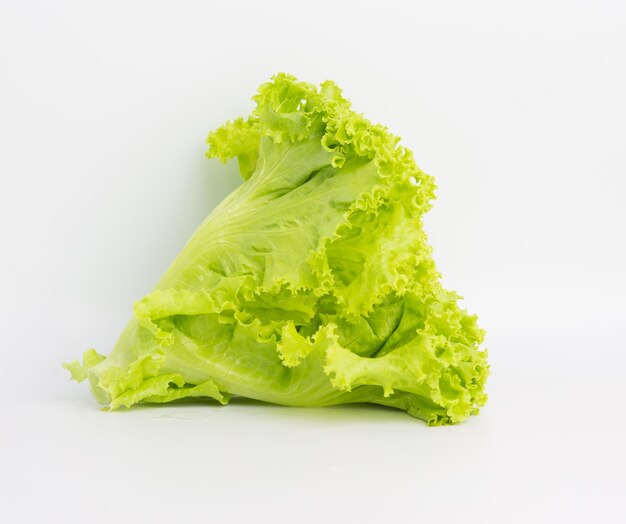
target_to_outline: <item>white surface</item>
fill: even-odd
[[[626,7],[621,2],[443,2],[247,2],[22,2],[0,3],[0,221],[4,246],[0,260],[1,317],[0,520],[10,522],[77,522],[218,520],[225,522],[378,522],[458,521],[479,522],[623,522],[625,493],[624,344],[626,141]],[[309,81],[336,80],[360,112],[391,127],[415,153],[421,167],[436,176],[440,195],[426,223],[446,285],[460,291],[487,331],[491,358],[490,402],[481,415],[458,427],[430,428],[400,412],[364,407],[301,410],[241,402],[222,408],[207,404],[138,409],[120,413],[101,413],[84,388],[70,383],[58,364],[92,346],[106,354],[130,314],[132,302],[148,292],[205,214],[238,183],[232,164],[222,167],[203,158],[205,135],[225,120],[248,113],[255,88],[281,69]]]

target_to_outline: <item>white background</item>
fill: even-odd
[[[626,8],[624,2],[326,2],[49,2],[1,1],[0,16],[0,309],[0,519],[6,522],[341,522],[624,522],[626,482],[625,368],[626,84]],[[426,223],[445,285],[460,291],[487,331],[492,369],[489,403],[480,416],[456,427],[430,428],[400,412],[365,406],[306,410],[239,402],[222,409],[206,403],[102,413],[85,386],[71,384],[60,364],[91,346],[107,354],[130,314],[133,301],[147,293],[209,210],[239,183],[233,166],[204,159],[206,133],[227,120],[249,112],[255,87],[280,70],[310,82],[335,79],[358,110],[390,127],[414,152],[421,167],[437,178],[439,198]]]

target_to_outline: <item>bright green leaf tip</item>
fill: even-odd
[[[80,361],[63,364],[77,382],[89,379],[94,396],[112,409],[142,402],[161,403],[190,398],[211,398],[225,405],[233,394],[292,406],[317,406],[368,401],[401,409],[434,425],[457,423],[476,413],[486,401],[484,389],[489,370],[486,351],[481,347],[484,335],[474,317],[458,306],[458,296],[442,287],[421,222],[434,197],[435,181],[416,166],[412,152],[399,144],[399,138],[354,112],[336,84],[327,80],[318,88],[281,72],[259,88],[252,115],[229,122],[209,135],[207,156],[225,162],[236,157],[244,182],[206,218],[152,292],[135,304],[133,316],[108,358],[89,349]]]

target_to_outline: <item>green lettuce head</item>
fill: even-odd
[[[212,398],[224,404],[234,395],[290,406],[316,406],[368,402],[398,408],[433,425],[457,423],[476,413],[486,400],[484,387],[488,372],[485,351],[479,348],[484,336],[474,317],[458,306],[459,295],[442,288],[421,219],[434,198],[434,179],[417,168],[411,151],[399,145],[399,138],[355,113],[334,82],[326,81],[319,88],[280,73],[258,89],[256,108],[249,118],[231,121],[209,135],[207,156],[224,162],[236,157],[244,182],[208,215],[151,293],[134,304],[133,316],[108,358],[89,349],[80,362],[65,364],[77,381],[88,379],[95,398],[113,409],[142,402],[161,403],[188,398]]]

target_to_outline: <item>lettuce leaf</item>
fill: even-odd
[[[76,381],[88,379],[95,398],[113,409],[142,402],[162,403],[187,398],[212,398],[224,404],[234,395],[291,406],[320,406],[367,401],[398,408],[433,425],[457,423],[476,413],[486,400],[484,388],[489,369],[482,343],[484,334],[473,317],[458,306],[459,296],[442,287],[421,222],[434,197],[435,181],[416,166],[412,153],[382,126],[373,124],[355,112],[332,81],[317,87],[280,73],[258,89],[255,109],[249,118],[233,120],[209,135],[207,156],[225,162],[236,157],[244,182],[208,215],[151,293],[135,304],[132,318],[108,358],[89,349],[82,360],[65,365]]]

